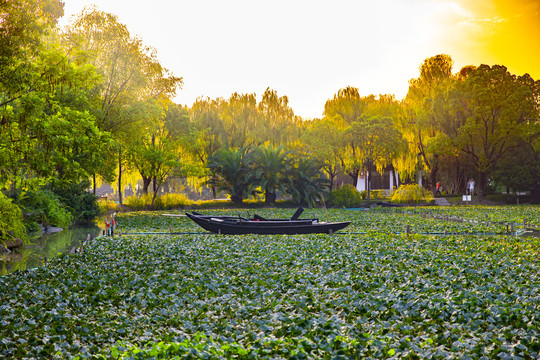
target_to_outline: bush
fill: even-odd
[[[346,184],[334,190],[330,193],[329,204],[334,207],[357,207],[362,205],[363,199],[363,195],[355,188],[351,184]]]
[[[154,203],[154,208],[162,210],[178,208],[184,208],[192,203],[190,201],[184,194],[170,193],[172,194],[164,194],[163,196],[157,197]],[[151,197],[150,200],[151,202]]]
[[[411,204],[415,204],[432,201],[433,199],[433,194],[428,190],[417,184],[411,184],[407,185],[400,185],[398,189],[393,192],[391,197],[391,201],[396,203]]]
[[[386,200],[388,199],[387,192],[389,190],[371,190],[370,193],[370,198],[374,200]]]
[[[133,210],[144,210],[146,205],[149,205],[151,202],[151,197],[147,194],[145,195],[140,196],[142,197],[135,196],[137,195],[130,196],[124,199],[124,204],[129,207]]]
[[[152,198],[152,194],[146,194],[139,197],[135,196],[131,196],[125,199],[125,204],[133,210],[141,210],[148,209],[152,208],[156,210],[164,210],[178,208],[184,208],[192,204],[190,200],[186,196],[182,194],[166,194],[156,197],[153,208],[151,205]]]
[[[100,214],[100,209],[97,203],[97,197],[92,193],[87,190],[90,186],[90,181],[84,181],[78,184],[75,184],[65,188],[58,188],[53,191],[60,199],[64,205],[68,208],[71,213],[73,218],[73,222],[81,224],[82,223],[88,223],[94,220]]]
[[[39,224],[46,226],[54,226],[66,228],[71,224],[72,216],[66,207],[54,193],[49,190],[42,189],[40,190],[23,192],[18,200],[19,203],[24,213],[24,219],[27,230],[34,231],[39,229]]]
[[[98,199],[98,206],[101,214],[106,215],[110,209],[111,210],[117,211],[119,208],[119,206],[115,201],[106,198],[102,199]]]
[[[9,198],[0,192],[0,243],[5,243],[5,241],[10,240],[14,238],[18,238],[24,241],[27,239],[26,229],[23,222],[22,210]]]

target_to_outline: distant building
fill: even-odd
[[[392,190],[399,187],[399,177],[397,172],[390,166],[385,169],[382,173],[378,173],[374,167],[371,172],[371,179],[368,179],[368,172],[361,172],[358,178],[357,187],[356,187],[358,191],[366,191],[368,188],[368,184],[370,184],[370,190]]]

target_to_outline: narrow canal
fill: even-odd
[[[93,224],[85,226],[73,226],[70,228],[54,234],[47,234],[37,237],[31,238],[30,243],[24,247],[9,254],[0,254],[0,275],[4,275],[15,271],[28,269],[37,267],[43,264],[44,262],[64,253],[69,253],[75,247],[80,247],[83,241],[87,239],[88,233],[93,238],[102,234],[102,220]]]

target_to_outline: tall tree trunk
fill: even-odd
[[[437,191],[436,187],[439,167],[438,169],[438,155],[435,155],[432,164],[431,175],[430,173],[431,189],[434,197],[436,195]]]
[[[141,175],[143,182],[143,194],[146,195],[148,194],[148,189],[151,183],[151,178],[146,176]]]
[[[157,191],[154,191],[153,194],[151,202],[151,206],[152,208],[154,207],[154,203],[157,196]]]
[[[437,191],[436,187],[437,181],[438,167],[434,167],[431,172],[431,189],[434,196],[436,195]]]
[[[118,164],[119,168],[118,183],[118,192],[119,204],[122,205],[123,203],[123,198],[122,179],[122,151],[120,148],[118,155]]]
[[[367,198],[365,199],[370,200],[371,181],[371,172],[368,167],[366,174],[367,180],[366,182]]]
[[[329,173],[330,181],[330,192],[332,192],[334,187],[334,183],[335,177],[334,173]]]
[[[485,172],[481,172],[479,173],[478,186],[478,196],[479,198],[483,198],[486,184],[486,178],[487,180],[486,174]]]
[[[97,174],[93,173],[93,194],[95,197],[97,192],[96,185],[96,175]]]
[[[360,170],[358,169],[354,169],[354,170],[349,172],[348,175],[352,178],[353,182],[354,189],[355,188],[357,188],[358,178],[358,177]]]

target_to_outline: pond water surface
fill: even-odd
[[[23,270],[37,267],[42,265],[45,261],[55,257],[63,253],[69,253],[75,247],[80,247],[83,241],[87,239],[89,233],[93,238],[102,234],[102,228],[95,224],[84,226],[75,226],[57,233],[44,235],[30,239],[30,244],[9,254],[0,254],[0,275],[4,275],[19,270]]]
[[[87,226],[75,226],[57,233],[44,235],[30,239],[31,244],[19,250],[6,255],[0,253],[0,276],[19,270],[31,269],[42,265],[46,259],[49,260],[63,253],[69,253],[74,247],[78,248],[87,238],[89,233],[93,238],[103,233],[104,226],[102,218],[94,224]],[[529,229],[519,236],[524,236],[540,237],[540,230],[536,229]]]

